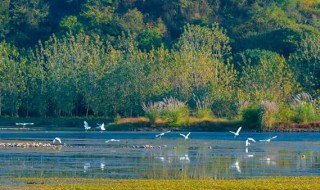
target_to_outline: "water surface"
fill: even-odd
[[[167,179],[190,179],[213,178],[217,179],[250,178],[269,176],[308,176],[320,174],[320,133],[240,133],[239,137],[234,138],[232,134],[228,132],[191,132],[190,139],[186,140],[176,132],[168,133],[160,139],[154,136],[159,133],[149,132],[127,132],[69,131],[0,131],[0,142],[37,142],[50,143],[56,137],[60,137],[67,146],[52,148],[32,148],[0,147],[0,180],[19,177],[85,177],[92,178]],[[279,137],[268,143],[261,142],[253,143],[246,149],[245,143],[246,138],[251,137],[257,140],[268,138],[274,136]],[[105,143],[105,139],[120,139],[120,142],[113,142]],[[148,145],[155,148],[139,148]]]

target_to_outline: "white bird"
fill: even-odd
[[[249,146],[250,144],[250,142],[248,141],[257,142],[252,138],[247,138],[246,142],[246,146]]]
[[[59,144],[62,144],[62,142],[60,138],[56,137],[53,141],[54,145],[56,142],[57,140]]]
[[[15,123],[15,125],[22,125],[24,127],[27,125],[34,125],[34,123]]]
[[[86,131],[90,129],[91,129],[91,128],[85,120],[84,123],[84,127]]]
[[[259,141],[264,142],[269,142],[273,139],[277,138],[277,136],[274,136],[268,139],[263,140],[259,140]]]
[[[111,139],[104,142],[107,142],[105,143],[112,142],[120,142],[120,140],[116,139]]]
[[[101,162],[100,164],[100,168],[103,172],[105,168],[105,164]]]
[[[189,158],[188,154],[184,154],[186,155],[179,157],[179,160],[182,161],[186,162],[190,162],[190,158]]]
[[[106,130],[105,127],[104,123],[100,124],[96,124],[99,126],[97,128],[101,130],[101,131],[105,131]]]
[[[170,133],[172,131],[168,131],[161,133],[157,135],[155,135],[155,137],[159,137],[160,138],[167,133]]]
[[[235,168],[236,168],[237,172],[241,173],[241,169],[238,161],[236,161],[233,165],[232,163],[232,167]]]
[[[234,137],[239,136],[239,132],[241,131],[242,127],[240,126],[236,132],[230,131],[229,132],[234,134]]]
[[[186,135],[180,133],[180,135],[184,137],[185,141],[186,140],[188,139],[190,134],[192,133],[190,132]]]
[[[85,163],[83,167],[84,168],[84,172],[87,172],[89,169],[91,165],[90,163]]]

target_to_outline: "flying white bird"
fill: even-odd
[[[53,141],[54,145],[56,142],[57,140],[59,144],[62,144],[62,142],[60,138],[56,137]]]
[[[188,139],[190,134],[192,133],[190,132],[186,135],[180,133],[180,135],[184,137],[185,141],[186,140]]]
[[[157,135],[155,135],[155,137],[159,137],[160,138],[167,133],[170,133],[172,131],[168,131],[161,133]]]
[[[120,142],[120,140],[116,139],[111,139],[104,142],[107,142],[105,143],[112,142]]]
[[[259,141],[264,142],[269,142],[273,139],[277,138],[277,136],[274,136],[268,139],[263,140],[259,140]]]
[[[24,127],[27,125],[34,125],[34,123],[15,123],[15,125],[22,125]]]
[[[240,126],[236,132],[230,131],[229,132],[234,134],[234,137],[239,136],[239,132],[241,131],[242,127]]]
[[[241,173],[241,169],[238,161],[237,160],[234,164],[233,163],[231,167],[236,168],[237,172]]]
[[[101,131],[105,131],[106,130],[105,127],[104,123],[100,124],[96,124],[99,126],[97,128],[101,130]]]
[[[85,120],[84,123],[84,127],[86,131],[90,129],[91,129],[91,128]]]
[[[252,138],[247,138],[246,142],[246,146],[249,146],[250,144],[250,142],[248,141],[257,142]]]

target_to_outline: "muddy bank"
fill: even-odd
[[[300,123],[301,124],[296,123],[292,123],[278,124],[277,127],[276,125],[272,131],[279,132],[320,132],[320,121],[314,121],[316,122]]]

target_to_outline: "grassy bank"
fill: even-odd
[[[122,180],[100,179],[86,179],[74,178],[70,179],[66,178],[32,178],[13,179],[11,180],[21,184],[19,185],[0,185],[0,189],[37,189],[48,190],[52,189],[59,190],[70,190],[111,189],[116,190],[137,189],[141,190],[152,189],[177,189],[181,190],[216,189],[244,189],[248,190],[253,189],[263,189],[267,190],[282,189],[320,189],[320,182],[319,184],[320,177],[271,177],[273,178],[253,179],[229,180],[214,180],[210,179],[206,180]]]

